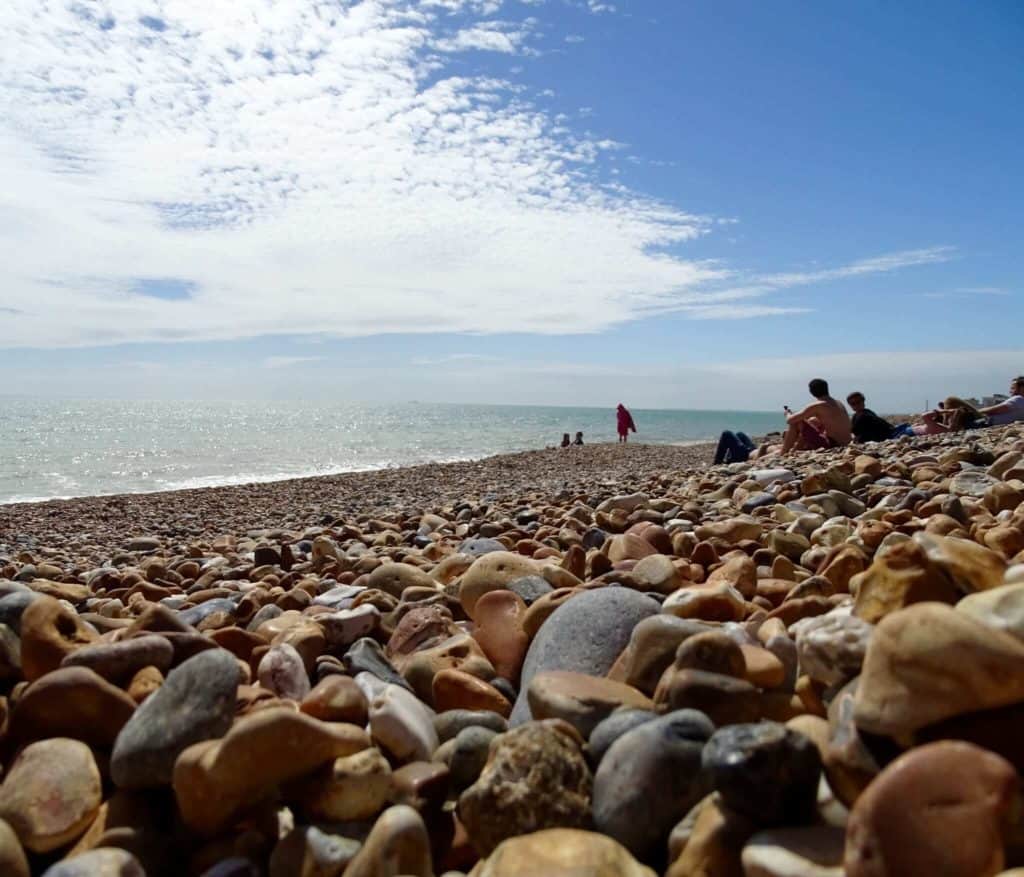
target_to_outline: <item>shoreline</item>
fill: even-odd
[[[476,459],[336,473],[278,480],[159,491],[106,494],[0,504],[0,549],[16,547],[19,534],[41,541],[58,535],[65,538],[82,532],[99,537],[99,544],[112,547],[120,539],[154,529],[170,532],[180,529],[195,537],[214,536],[227,529],[296,529],[315,525],[326,513],[336,517],[364,514],[384,514],[402,510],[484,498],[505,499],[523,490],[556,491],[571,488],[585,491],[602,482],[629,483],[669,470],[705,468],[710,465],[715,445],[711,441],[688,444],[646,444],[631,442],[624,445],[608,442],[570,449],[550,448],[493,455]],[[200,527],[189,524],[200,510],[205,517]]]

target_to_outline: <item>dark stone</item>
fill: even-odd
[[[609,535],[603,530],[596,527],[591,527],[585,532],[581,542],[582,547],[585,551],[592,549],[600,549],[604,544]]]
[[[644,723],[624,734],[609,747],[595,774],[593,805],[595,828],[619,841],[640,859],[649,860],[663,849],[670,831],[709,791],[702,767],[703,747],[716,730],[705,714],[692,710],[681,710]]]
[[[454,738],[465,728],[476,726],[486,728],[499,733],[504,732],[508,727],[507,720],[498,714],[490,711],[457,709],[443,712],[436,715],[433,721],[434,727],[441,743]]]
[[[764,826],[800,824],[810,822],[815,816],[817,791],[822,769],[821,757],[814,743],[806,736],[775,722],[762,722],[757,724],[732,725],[716,731],[705,747],[702,760],[712,785],[729,808]]]
[[[773,494],[765,492],[759,492],[751,495],[741,504],[741,511],[748,514],[762,507],[775,504],[777,500]]]
[[[278,567],[281,563],[281,555],[273,546],[267,545],[259,545],[254,550],[253,566],[258,567],[269,565]]]
[[[609,748],[622,736],[635,728],[656,718],[657,714],[648,710],[634,709],[623,709],[615,712],[600,722],[591,732],[586,749],[587,756],[592,766],[596,768]]]
[[[43,596],[33,591],[24,591],[13,591],[0,599],[0,623],[7,626],[16,634],[20,635],[20,623],[22,614],[29,604]]]
[[[515,701],[518,694],[517,690],[513,684],[508,680],[502,677],[496,677],[490,680],[491,686],[498,690],[510,703]]]
[[[236,694],[241,675],[236,658],[227,650],[216,648],[196,655],[169,673],[164,683],[138,707],[116,739],[111,757],[111,777],[120,788],[148,788],[167,785],[171,782],[175,760],[185,748],[197,742],[223,736],[231,726],[235,712]]]
[[[496,731],[475,725],[461,730],[455,738],[454,745],[449,762],[451,785],[456,792],[460,792],[474,783],[479,777],[487,761],[491,741],[498,735]]]
[[[360,672],[366,671],[385,682],[396,684],[412,692],[411,687],[386,657],[383,648],[377,641],[367,637],[363,637],[355,642],[344,655],[342,660],[347,671],[354,677]]]
[[[529,606],[538,599],[555,589],[543,577],[531,575],[517,578],[506,585],[506,589],[515,592]]]
[[[628,589],[616,587],[606,587],[581,593],[560,606],[544,623],[534,638],[526,656],[520,682],[520,693],[510,718],[510,725],[515,726],[529,720],[531,715],[526,693],[536,673],[552,670],[562,670],[604,677],[628,642],[633,629],[638,622],[659,612],[660,605],[648,597]]]

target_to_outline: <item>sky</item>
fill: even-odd
[[[44,397],[405,400],[471,402],[772,410],[805,402],[808,378],[825,376],[838,396],[858,388],[878,410],[913,411],[942,396],[996,393],[1024,369],[1022,274],[1024,6],[998,2],[815,3],[700,0],[261,0],[5,0],[0,9],[0,392]]]

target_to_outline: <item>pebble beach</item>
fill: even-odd
[[[0,507],[0,874],[4,877],[639,877],[1012,877],[1024,876],[1024,816],[1019,775],[1024,755],[1024,426],[1016,425],[713,466],[711,445],[599,444],[381,471],[166,493],[115,495]]]

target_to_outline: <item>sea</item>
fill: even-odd
[[[557,445],[563,433],[583,431],[585,443],[616,441],[614,408],[407,403],[386,405],[336,402],[290,402],[46,401],[0,397],[0,504],[108,494],[146,492],[238,484],[438,462],[458,461]],[[782,413],[768,412],[631,409],[639,431],[630,440],[661,444],[688,444],[716,438],[723,429],[743,430],[754,436],[781,428]]]

